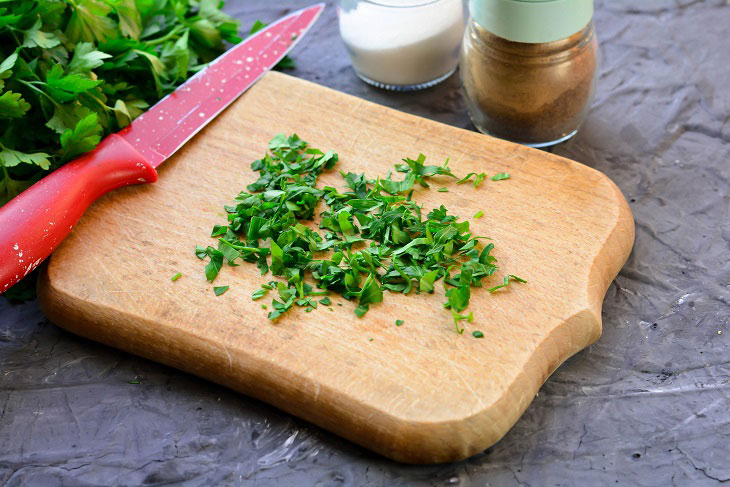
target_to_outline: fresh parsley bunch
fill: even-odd
[[[103,136],[120,129],[222,52],[225,42],[235,43],[241,40],[237,34],[240,23],[221,11],[224,2],[215,0],[0,0],[0,157],[0,205],[4,204],[48,172],[96,146]]]

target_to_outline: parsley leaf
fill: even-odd
[[[368,277],[360,293],[359,300],[359,304],[363,306],[383,301],[383,295],[382,288],[378,285],[377,281],[371,273]]]
[[[71,101],[76,99],[80,93],[86,92],[102,83],[102,81],[88,79],[79,74],[72,74],[64,75],[64,70],[60,64],[54,64],[52,68],[46,73],[46,92],[54,99],[58,102],[63,103]]]
[[[355,308],[354,313],[359,317],[361,317],[365,315],[369,309],[369,305],[359,305]]]
[[[101,138],[102,128],[98,123],[98,117],[96,113],[90,113],[89,115],[78,121],[73,129],[68,129],[61,135],[60,140],[62,151],[61,161],[67,161],[72,159],[79,155],[92,149],[98,144]]]
[[[30,111],[31,105],[23,99],[20,93],[15,93],[11,91],[6,91],[0,95],[0,118],[22,118],[29,109]]]
[[[262,298],[266,296],[268,290],[264,288],[263,288],[256,290],[252,295],[252,300],[257,300]]]
[[[21,163],[39,166],[42,169],[48,169],[50,165],[49,159],[50,155],[42,152],[28,154],[6,148],[0,145],[0,163],[6,168],[14,167]]]
[[[505,180],[510,178],[510,174],[508,173],[500,172],[491,177],[492,180],[494,181]]]
[[[217,286],[213,288],[215,296],[219,296],[226,292],[229,288],[229,286],[227,285],[225,286]]]
[[[509,275],[504,278],[503,284],[498,285],[491,288],[487,289],[488,292],[493,293],[498,290],[507,287],[510,283],[511,279],[521,283],[526,283],[527,281],[514,275]]]
[[[23,30],[23,42],[21,47],[31,48],[36,47],[44,49],[49,49],[58,46],[61,41],[55,33],[46,32],[41,30],[42,24],[41,19],[39,16],[34,24],[26,30]]]
[[[419,281],[419,290],[422,292],[434,292],[434,284],[435,280],[439,277],[439,268],[434,270],[430,271],[422,276]]]
[[[206,248],[203,247],[199,245],[196,245],[195,251],[195,255],[200,259],[204,259],[207,255],[207,253]]]
[[[220,271],[223,262],[224,254],[221,252],[209,246],[206,250],[207,255],[211,258],[205,269],[206,279],[212,283]]]
[[[228,229],[228,226],[222,225],[215,225],[211,233],[211,237],[215,237],[218,236],[225,235]]]
[[[483,180],[487,177],[486,173],[481,173],[471,172],[457,182],[457,184],[463,184],[469,181],[473,176],[474,178],[473,185],[475,188],[479,186]]]
[[[66,69],[67,73],[72,74],[88,74],[92,70],[104,64],[104,60],[112,57],[111,55],[96,49],[92,43],[88,42],[81,42],[75,47],[73,56]]]
[[[95,41],[103,42],[109,39],[113,39],[117,37],[119,32],[118,27],[112,19],[106,16],[113,10],[108,5],[101,0],[77,0],[75,4],[65,32],[66,36],[73,42],[86,41],[90,42]]]
[[[457,179],[448,167],[448,159],[442,166],[428,165],[429,166],[424,165],[426,158],[425,154],[420,154],[416,160],[408,158],[402,160],[407,164],[396,165],[396,171],[408,173],[414,176],[416,181],[423,187],[429,187],[429,186],[425,179],[436,175],[445,175]]]

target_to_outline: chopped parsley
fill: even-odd
[[[457,184],[463,184],[469,181],[473,176],[474,178],[473,185],[476,189],[487,177],[486,173],[480,173],[472,172],[457,182]]]
[[[296,135],[278,134],[270,141],[267,154],[250,164],[260,177],[236,197],[234,205],[226,206],[228,224],[215,226],[211,234],[217,241],[217,248],[196,246],[195,254],[202,259],[209,259],[205,267],[206,278],[212,283],[226,262],[230,267],[245,262],[256,264],[263,276],[269,272],[280,279],[265,284],[251,296],[253,300],[261,299],[270,291],[276,291],[268,317],[274,321],[295,306],[304,307],[307,313],[318,307],[314,297],[335,293],[357,304],[354,313],[361,318],[374,305],[383,301],[386,293],[433,293],[437,282],[441,281],[446,289],[445,307],[451,311],[457,331],[463,333],[458,321],[473,321],[473,314],[460,314],[468,307],[472,287],[482,287],[482,281],[492,276],[498,269],[492,243],[482,246],[482,237],[472,235],[468,221],[460,221],[442,205],[426,213],[413,198],[415,187],[429,188],[428,180],[439,176],[457,179],[446,162],[442,165],[426,165],[426,157],[422,153],[415,159],[406,158],[394,168],[403,177],[394,177],[394,173],[372,179],[363,174],[339,171],[347,188],[343,192],[332,186],[317,187],[317,179],[322,172],[333,169],[339,159],[337,153],[311,148]],[[476,188],[487,176],[483,173],[471,173],[456,183],[471,181]],[[320,214],[319,231],[302,223],[313,220],[321,202],[325,205]],[[526,282],[510,274],[503,283],[488,290],[493,292],[509,284],[510,279]],[[325,307],[332,303],[327,296],[318,301]]]
[[[526,283],[527,281],[517,276],[513,275],[509,275],[504,278],[503,284],[498,285],[494,287],[490,288],[487,289],[488,292],[492,293],[500,289],[504,288],[508,286],[511,280],[513,280],[517,281],[521,283]]]
[[[510,174],[508,173],[500,172],[491,177],[492,181],[496,181],[509,179],[510,178]]]
[[[399,319],[400,320],[396,320],[395,323],[396,326],[402,326],[404,323],[404,321]]]
[[[217,286],[213,288],[214,292],[216,296],[219,296],[226,292],[229,288],[229,286],[225,285],[227,286]]]
[[[267,293],[268,291],[267,289],[262,287],[262,288],[255,291],[252,295],[252,300],[257,300],[264,297]]]
[[[481,210],[474,214],[473,218],[477,219],[481,218],[484,214]]]
[[[483,332],[478,330],[476,330],[472,332],[472,336],[476,338],[483,338],[484,336]]]
[[[225,235],[228,229],[228,227],[227,226],[219,225],[215,225],[211,233],[211,237],[222,236],[220,235]]]
[[[179,272],[178,271],[171,279],[171,281],[175,282],[176,281],[183,275]]]

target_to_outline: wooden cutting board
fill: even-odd
[[[41,277],[39,290],[42,307],[52,321],[76,334],[176,367],[255,397],[401,462],[426,463],[458,460],[477,453],[499,440],[519,418],[546,379],[564,360],[598,339],[601,333],[601,307],[605,292],[630,253],[634,236],[632,213],[619,189],[602,173],[570,160],[400,112],[279,73],[268,74],[160,168],[159,182],[117,190],[96,203],[50,260]],[[298,307],[274,325],[251,293],[272,276],[262,277],[254,264],[223,268],[214,285],[230,285],[230,290],[218,298],[204,278],[203,263],[193,254],[195,244],[209,245],[212,225],[225,222],[223,207],[256,178],[248,163],[262,156],[270,138],[277,133],[296,133],[314,147],[339,152],[338,167],[320,177],[320,185],[343,185],[338,170],[384,176],[403,157],[425,153],[431,163],[441,164],[448,156],[455,174],[510,172],[511,180],[459,186],[445,178],[413,195],[428,210],[443,203],[454,214],[471,220],[474,234],[492,237],[501,269],[492,282],[499,283],[508,272],[530,281],[491,295],[483,289],[474,290],[470,309],[477,318],[461,336],[455,330],[439,283],[435,295],[399,295],[390,293],[361,320],[353,312],[354,304],[340,298],[308,314]],[[476,329],[484,331],[483,340],[470,335]],[[183,276],[175,283],[170,278],[179,271]],[[485,217],[471,218],[480,209]],[[435,191],[445,185],[450,192]],[[395,319],[406,321],[396,328]]]

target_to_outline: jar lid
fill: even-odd
[[[554,41],[568,37],[585,28],[591,20],[593,15],[593,0],[469,0],[469,8],[472,18],[479,24],[493,34],[511,41],[529,43],[541,43]]]

